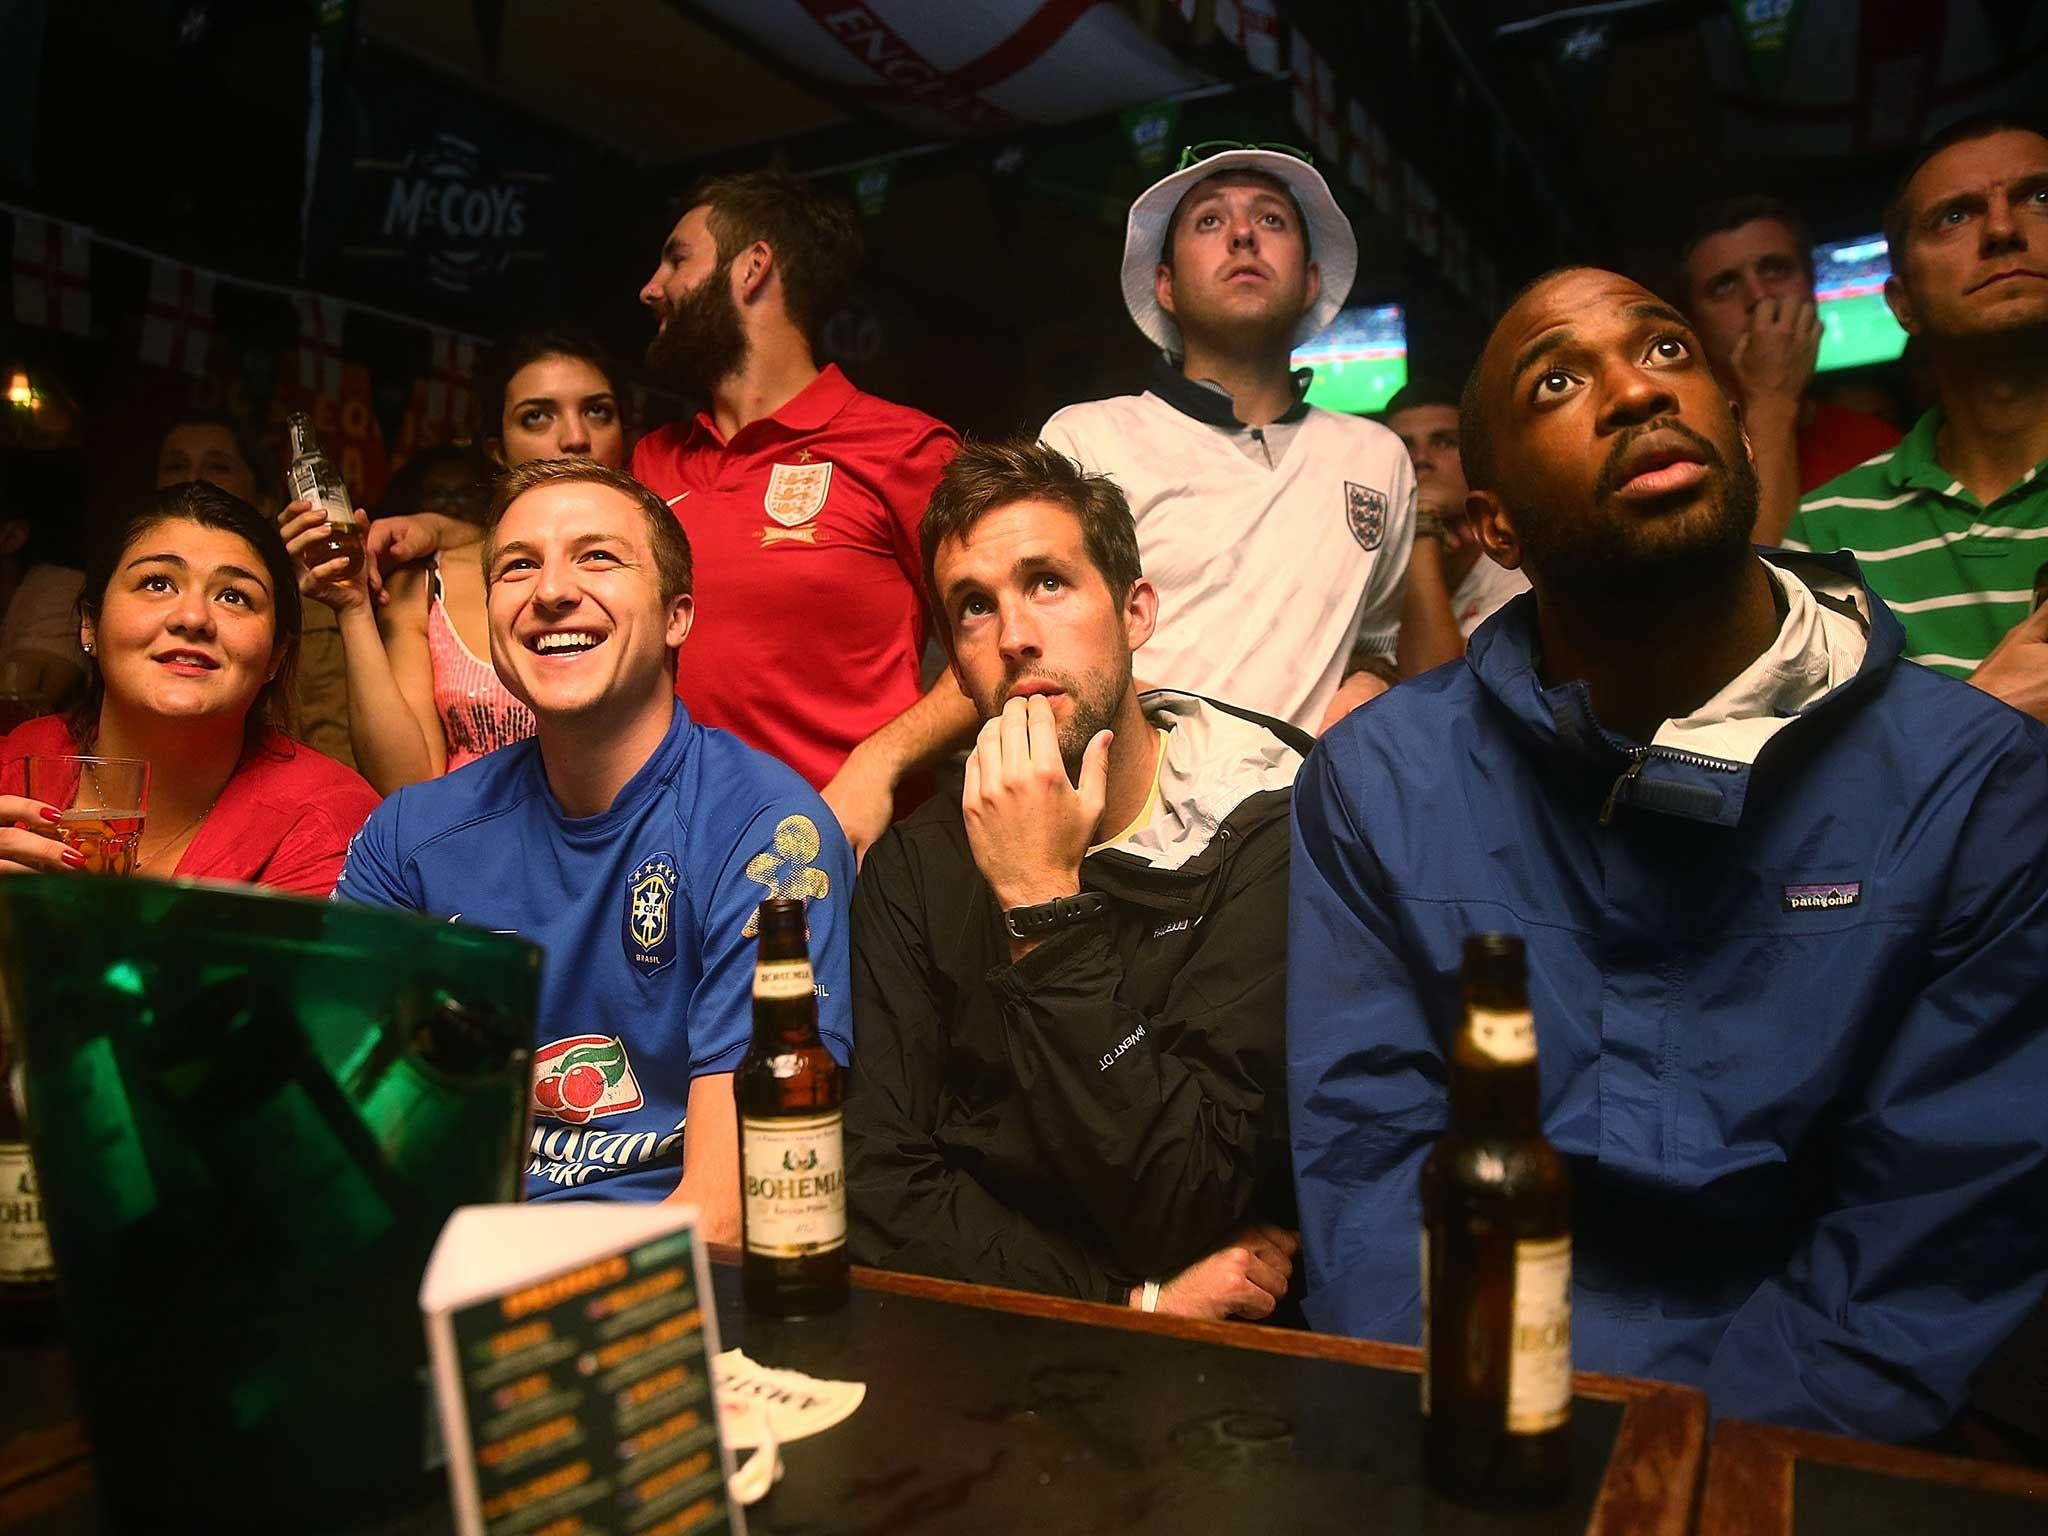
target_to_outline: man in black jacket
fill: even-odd
[[[852,1251],[860,1262],[1204,1317],[1266,1317],[1285,1296],[1297,1248],[1282,1102],[1288,797],[1310,740],[1291,727],[1168,689],[1137,692],[1130,658],[1151,634],[1158,598],[1140,571],[1135,530],[1122,492],[1041,443],[967,445],[943,475],[922,523],[925,581],[958,679],[984,720],[959,799],[942,794],[889,832],[870,851],[852,903],[855,1069],[846,1115]]]

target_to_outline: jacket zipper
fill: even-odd
[[[1700,770],[1733,774],[1740,771],[1742,765],[1680,749],[1637,746],[1625,750],[1630,762],[1610,788],[1599,816],[1599,825],[1610,825],[1623,799],[1625,788],[1639,777],[1648,759],[1653,755]]]

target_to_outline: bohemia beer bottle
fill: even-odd
[[[45,1331],[52,1321],[55,1272],[43,1219],[41,1199],[14,1088],[21,1074],[9,1072],[9,1043],[4,1026],[0,1026],[0,1337],[25,1343]]]
[[[311,418],[304,412],[292,413],[287,420],[291,458],[287,473],[287,500],[305,500],[327,515],[325,536],[309,545],[301,556],[308,570],[341,557],[351,562],[342,580],[353,582],[361,579],[365,549],[363,524],[358,521],[343,479],[319,446]]]
[[[1478,934],[1466,939],[1463,972],[1464,1016],[1448,1061],[1449,1127],[1428,1158],[1421,1173],[1424,1461],[1430,1483],[1450,1496],[1487,1502],[1536,1503],[1561,1497],[1568,1473],[1571,1376],[1570,1331],[1570,1191],[1563,1161],[1541,1133],[1535,1029],[1527,1001],[1523,942],[1505,934]]]
[[[736,1071],[734,1087],[740,1127],[743,1231],[743,1295],[749,1311],[777,1318],[814,1315],[843,1307],[848,1299],[847,1229],[842,1132],[843,1075],[818,1034],[813,976],[808,958],[805,907],[801,900],[770,899],[760,905],[752,1042]]]

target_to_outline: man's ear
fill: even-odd
[[[1173,268],[1162,262],[1157,267],[1155,273],[1155,297],[1162,310],[1169,316],[1175,315],[1173,289]]]
[[[1321,284],[1319,264],[1313,260],[1309,260],[1306,272],[1306,298],[1303,308],[1304,315],[1314,308],[1320,296]]]
[[[774,270],[774,256],[771,247],[764,241],[756,241],[734,260],[733,276],[736,301],[743,306],[752,303],[761,296]]]
[[[1131,584],[1123,603],[1123,619],[1128,647],[1131,652],[1136,652],[1150,639],[1156,627],[1158,600],[1157,591],[1148,580],[1141,576]]]
[[[665,643],[671,649],[680,648],[685,642],[694,622],[694,600],[690,594],[682,594],[670,601],[665,632]]]
[[[1918,333],[1911,299],[1908,288],[1895,271],[1887,279],[1884,289],[1885,300],[1898,324],[1910,336]]]
[[[1468,492],[1466,503],[1467,516],[1485,553],[1502,567],[1512,570],[1520,567],[1522,559],[1518,533],[1515,527],[1513,516],[1500,496],[1492,491],[1473,490]]]

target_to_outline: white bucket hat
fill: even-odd
[[[1199,182],[1228,171],[1254,171],[1273,177],[1290,189],[1308,224],[1309,254],[1319,267],[1321,286],[1317,301],[1302,318],[1292,339],[1297,347],[1325,329],[1335,318],[1355,281],[1358,248],[1352,228],[1321,175],[1303,159],[1276,149],[1228,149],[1179,170],[1149,187],[1130,207],[1122,268],[1122,286],[1127,309],[1143,334],[1165,352],[1178,357],[1184,350],[1178,324],[1158,304],[1154,282],[1169,225],[1182,200]]]

